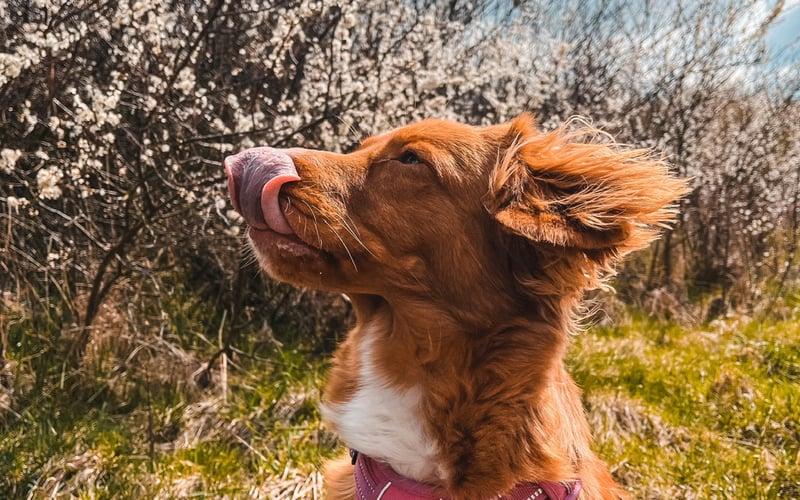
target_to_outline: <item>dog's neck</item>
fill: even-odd
[[[577,388],[564,370],[562,360],[568,332],[554,325],[569,325],[569,316],[545,322],[526,312],[498,311],[488,312],[493,324],[467,324],[447,311],[437,311],[433,302],[410,300],[388,301],[377,296],[351,296],[358,322],[337,355],[328,386],[324,414],[350,446],[389,463],[396,471],[414,479],[441,485],[457,495],[458,491],[483,492],[487,498],[522,481],[569,480],[578,477],[581,460],[592,456],[589,449],[590,437]],[[571,304],[562,304],[563,314],[569,315]]]

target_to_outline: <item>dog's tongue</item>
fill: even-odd
[[[262,230],[270,229],[283,234],[293,233],[281,209],[279,198],[280,189],[284,184],[300,180],[292,159],[280,150],[266,147],[249,149],[225,159],[224,164],[227,175],[229,194],[234,207],[244,218],[248,225],[255,229]]]

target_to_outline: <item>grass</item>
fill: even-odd
[[[599,452],[608,461],[617,477],[639,498],[795,498],[800,497],[800,328],[798,320],[764,324],[741,319],[715,322],[703,328],[683,329],[677,326],[654,323],[640,318],[623,327],[595,330],[577,337],[570,355],[570,370],[583,388]]]
[[[107,308],[98,323],[79,371],[63,371],[63,361],[71,332],[58,326],[58,318],[51,314],[36,316],[20,306],[0,308],[0,339],[6,348],[6,366],[0,365],[0,498],[247,498],[302,499],[318,497],[321,488],[317,464],[333,452],[337,440],[321,426],[317,410],[325,361],[284,346],[256,330],[243,336],[250,344],[232,357],[218,358],[211,371],[210,383],[197,383],[205,365],[218,349],[217,327],[225,321],[185,296],[176,293],[154,320],[139,321]]]
[[[224,400],[219,388],[191,393],[174,392],[172,399],[152,400],[133,409],[119,405],[87,404],[86,394],[51,393],[47,399],[35,401],[14,420],[6,423],[0,434],[0,498],[50,498],[54,496],[88,498],[238,498],[250,496],[258,498],[310,498],[305,492],[319,489],[316,467],[322,457],[329,456],[335,443],[335,438],[320,427],[317,410],[322,363],[311,364],[296,352],[282,351],[274,362],[265,363],[264,369],[231,374]]]
[[[214,352],[219,318],[199,313],[200,307],[171,307],[165,320],[167,327],[152,325],[149,333],[112,314],[105,328],[115,328],[113,342],[101,337],[91,344],[83,372],[66,376],[60,372],[60,333],[48,321],[31,319],[22,309],[1,311],[0,328],[8,347],[0,392],[0,498],[319,498],[320,490],[319,463],[336,452],[336,439],[321,425],[317,408],[326,367],[324,359],[265,339],[255,331],[241,338],[261,339],[212,371],[213,384],[204,390],[192,381]],[[636,498],[800,498],[800,320],[762,323],[735,317],[691,329],[636,316],[620,326],[592,329],[575,337],[567,365],[581,387],[596,438],[595,448]]]

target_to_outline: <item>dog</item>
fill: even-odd
[[[665,163],[650,153],[600,141],[592,127],[567,125],[548,133],[539,130],[532,115],[522,114],[509,122],[482,128],[433,118],[368,138],[349,154],[300,149],[252,148],[224,159],[231,201],[249,225],[248,239],[262,268],[274,278],[299,286],[347,294],[355,311],[356,325],[336,351],[323,395],[322,416],[351,451],[325,466],[324,481],[328,499],[373,499],[618,498],[626,495],[591,449],[591,437],[579,390],[564,367],[563,358],[584,292],[600,285],[623,256],[650,243],[675,216],[675,200],[685,193],[685,182],[671,176]]]

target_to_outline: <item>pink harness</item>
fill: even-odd
[[[388,465],[351,450],[354,463],[354,473],[356,485],[357,500],[449,500],[447,492],[441,489],[405,478],[397,474]],[[581,484],[579,480],[568,484],[559,482],[524,483],[520,484],[509,494],[498,498],[498,500],[576,500],[581,490]]]

